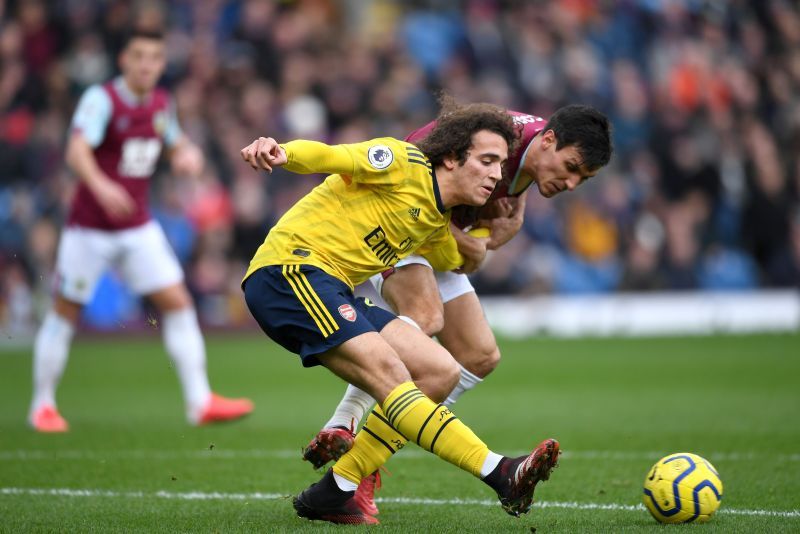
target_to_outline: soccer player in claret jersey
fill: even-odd
[[[149,298],[162,314],[160,324],[166,348],[175,366],[183,389],[187,419],[192,425],[235,419],[250,413],[254,407],[249,399],[228,399],[210,391],[206,372],[204,343],[191,298],[184,283],[182,270],[160,226],[151,218],[148,208],[149,183],[164,144],[167,149],[173,172],[178,175],[193,175],[202,171],[203,153],[181,132],[168,92],[156,87],[166,62],[163,36],[159,33],[131,32],[119,57],[122,75],[104,84],[90,87],[81,98],[73,118],[66,154],[66,162],[80,180],[59,245],[56,268],[57,287],[52,308],[47,314],[36,336],[33,363],[34,388],[28,423],[39,432],[65,432],[69,426],[56,408],[55,391],[66,364],[71,340],[82,308],[90,299],[100,277],[107,268],[116,266],[125,281],[134,291]]]
[[[503,178],[484,207],[458,206],[453,209],[452,229],[461,253],[474,268],[480,265],[488,249],[493,250],[508,242],[521,228],[528,189],[535,182],[541,195],[550,198],[564,191],[572,191],[607,164],[612,152],[609,121],[602,113],[588,106],[572,105],[557,110],[547,121],[540,117],[513,111],[509,112],[520,133],[519,145],[510,153]],[[370,278],[376,290],[400,317],[429,335],[435,336],[460,364],[460,377],[455,389],[449,394],[444,404],[451,407],[463,393],[479,384],[499,364],[500,352],[470,281],[463,272],[434,271],[423,255],[411,255],[399,261],[393,268]],[[338,458],[352,446],[355,428],[375,401],[366,393],[351,384],[330,419],[304,450],[303,457],[316,468]],[[373,498],[374,487],[380,482],[377,471],[362,481],[355,497],[364,508],[377,513]],[[434,121],[408,135],[407,142],[421,142],[435,127]],[[490,237],[473,237],[464,231],[475,227],[484,227],[490,230]]]
[[[488,200],[502,177],[501,167],[517,139],[512,119],[504,110],[481,103],[447,109],[420,147],[388,137],[357,144],[332,146],[310,141],[294,141],[280,146],[273,138],[260,138],[242,150],[242,157],[254,167],[268,170],[280,164],[297,173],[334,173],[287,212],[273,228],[251,262],[242,284],[248,307],[267,335],[289,350],[300,355],[303,366],[324,365],[336,375],[370,394],[378,402],[350,449],[322,479],[293,499],[298,516],[340,523],[371,524],[379,522],[355,500],[355,491],[362,479],[372,473],[409,440],[478,477],[496,491],[504,509],[514,516],[530,510],[535,485],[548,477],[558,458],[558,442],[546,439],[528,455],[512,459],[493,452],[441,402],[458,382],[459,366],[442,346],[393,314],[354,296],[352,288],[412,253],[424,253],[434,268],[445,272],[465,264],[450,229],[450,208],[461,204],[480,206]]]

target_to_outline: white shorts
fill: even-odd
[[[64,228],[59,245],[56,266],[57,291],[66,299],[81,304],[89,302],[101,277],[107,269],[114,268],[132,291],[141,295],[147,295],[183,281],[183,271],[159,224],[153,220],[132,229],[109,231],[75,226]]]
[[[434,271],[442,302],[446,303],[460,296],[469,292],[475,292],[467,275],[448,271],[444,272]],[[424,257],[413,255],[402,259],[395,266],[395,268],[400,268],[406,265],[415,264],[422,264],[432,269],[431,265]],[[378,274],[371,277],[370,281],[379,295],[382,295],[382,288],[384,280],[383,274]]]

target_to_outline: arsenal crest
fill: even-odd
[[[346,320],[350,322],[355,322],[357,315],[356,310],[349,304],[344,304],[340,306],[339,305],[338,310],[339,314]]]

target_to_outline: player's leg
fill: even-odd
[[[431,336],[441,328],[443,317],[442,305],[433,272],[427,260],[418,256],[411,256],[400,261],[395,269],[373,276],[370,281],[370,286],[361,292],[356,288],[357,295],[377,300],[386,309],[391,309],[398,313],[400,319]],[[311,463],[315,469],[337,459],[352,446],[355,429],[366,414],[376,402],[371,396],[357,387],[349,384],[331,417],[303,450],[303,458]],[[418,297],[426,294],[426,298]]]
[[[439,320],[437,312],[444,302],[445,318],[449,318],[437,336],[439,340],[456,359],[460,366],[460,375],[458,383],[444,402],[450,407],[463,393],[478,384],[499,363],[500,353],[493,334],[486,321],[481,307],[473,288],[466,275],[451,273],[435,273],[422,257],[405,258],[395,272],[373,276],[371,281],[377,293],[398,308],[393,311],[418,317],[431,329],[431,317],[436,317],[437,329]],[[331,418],[304,449],[303,457],[317,468],[332,460],[336,460],[352,446],[354,428],[374,402],[368,394],[350,384]],[[401,315],[409,324],[416,325],[414,319]],[[441,300],[435,297],[419,298],[419,295],[437,295]]]
[[[437,335],[444,325],[444,311],[436,278],[430,264],[423,258],[418,256],[402,259],[391,275],[382,277],[382,284],[378,283],[377,289],[384,300],[388,303],[398,316],[410,317],[419,327],[423,332],[429,336]]]
[[[417,328],[402,320],[393,320],[380,331],[381,335],[400,356],[417,387],[430,398],[437,402],[443,401],[459,379],[459,367],[450,354],[440,345],[434,342]],[[360,482],[356,496],[360,505],[372,515],[379,513],[373,497],[375,487],[379,482],[378,467],[386,462],[392,454],[401,448],[407,440],[393,429],[385,426],[378,413],[373,412],[368,418],[360,438],[369,451],[363,465],[364,470],[373,464],[376,468]],[[355,437],[348,428],[327,428],[320,431],[305,450],[303,457],[317,468],[339,458],[352,448]],[[389,449],[384,446],[384,441],[393,444]],[[370,406],[375,403],[369,396]]]
[[[444,303],[445,324],[437,337],[440,342],[454,357],[461,366],[459,383],[449,395],[445,403],[449,406],[455,403],[462,394],[476,386],[499,364],[500,352],[493,333],[487,322],[478,298],[466,275],[449,272],[436,274],[440,292]]]
[[[58,412],[55,397],[57,387],[66,366],[72,338],[83,307],[90,299],[103,272],[107,269],[114,252],[115,243],[112,233],[73,227],[64,229],[59,244],[56,261],[56,289],[53,303],[36,335],[33,354],[33,396],[27,421],[35,430],[43,432],[62,432],[68,430],[68,425]]]
[[[429,336],[435,335],[443,326],[443,308],[433,271],[428,262],[422,256],[411,256],[400,261],[395,268],[384,273],[373,276],[370,281],[380,299],[405,322],[422,331]],[[331,418],[323,428],[349,428],[358,424],[374,402],[371,396],[350,384]]]
[[[353,447],[320,482],[304,492],[295,503],[299,513],[307,517],[320,518],[314,504],[331,498],[334,503],[338,488],[341,497],[356,488],[361,479],[371,474],[410,439],[449,462],[481,478],[497,492],[505,509],[514,516],[528,511],[536,482],[546,479],[557,461],[558,445],[554,440],[546,440],[529,455],[517,458],[507,458],[490,451],[484,443],[445,406],[429,398],[411,380],[395,385],[368,418]],[[381,378],[382,369],[391,367],[386,355],[393,351],[399,360],[411,366],[423,355],[435,360],[448,354],[438,344],[415,329],[399,321],[392,321],[382,329],[379,338],[356,338],[317,358],[341,378],[360,387],[378,399],[386,392],[386,385],[400,377],[391,374],[388,380]],[[458,377],[451,360],[449,366],[441,359],[441,368],[430,370],[430,377],[450,377],[449,383],[441,384],[436,394],[441,400]]]
[[[397,384],[368,418],[361,432],[357,435],[353,448],[317,483],[301,494],[295,502],[295,507],[301,516],[313,518],[325,518],[319,512],[319,507],[350,496],[362,479],[372,473],[409,439],[447,461],[481,478],[497,492],[504,509],[513,516],[529,511],[535,483],[547,479],[558,458],[558,444],[553,440],[546,440],[529,455],[517,458],[509,458],[491,452],[485,444],[445,406],[435,402],[423,394],[412,381]],[[380,368],[374,368],[369,374],[364,374],[365,369],[376,364],[385,367],[389,364],[373,356],[387,350],[374,338],[368,343],[362,338],[357,338],[353,344],[345,344],[319,359],[342,379],[355,383],[378,398],[386,391],[386,385],[397,379],[383,380],[379,379]],[[419,336],[422,350],[431,352],[437,344],[425,336]],[[381,332],[391,350],[392,332]],[[399,327],[393,334],[405,337],[408,333]],[[377,380],[381,387],[372,387],[372,380]]]
[[[445,317],[451,319],[445,322],[437,337],[460,364],[460,377],[458,383],[445,402],[448,406],[453,404],[461,394],[481,382],[498,364],[500,355],[494,336],[485,319],[481,306],[468,278],[464,275],[452,273],[435,273],[421,258],[420,263],[406,263],[389,276],[377,275],[371,279],[376,289],[387,302],[391,302],[402,319],[413,325],[415,321],[404,314],[419,318],[430,328],[430,317],[438,317],[436,310],[444,303]],[[355,387],[350,385],[332,417],[306,450],[329,438],[338,443],[334,450],[339,451],[348,445],[348,433],[364,414],[373,401],[369,395]],[[421,299],[419,295],[440,295],[441,300],[434,297]],[[415,288],[409,291],[406,287]]]
[[[270,266],[257,270],[244,283],[245,296],[249,308],[263,329],[272,339],[301,356],[305,366],[322,364],[342,379],[362,389],[381,402],[381,408],[375,410],[374,418],[383,424],[379,436],[390,430],[399,438],[408,437],[448,461],[479,476],[514,461],[491,453],[483,442],[445,407],[433,401],[417,388],[400,355],[377,329],[384,330],[390,339],[393,335],[404,339],[414,334],[415,352],[431,355],[446,354],[438,344],[405,324],[394,320],[393,315],[376,307],[370,307],[355,299],[344,284],[313,266]],[[342,459],[343,469],[328,472],[322,480],[296,498],[295,507],[301,516],[338,522],[376,522],[357,508],[354,501],[355,489],[362,478],[374,471],[373,447],[361,446],[357,439],[354,448]],[[541,470],[544,464],[539,458],[521,473],[516,468],[509,471],[516,479],[513,488],[533,486],[532,469]],[[388,442],[380,446],[393,447]],[[451,372],[454,381],[457,373]]]
[[[500,355],[494,336],[485,319],[482,309],[469,279],[465,275],[449,273],[435,273],[439,293],[444,304],[445,316],[445,325],[437,337],[444,347],[455,357],[459,364],[459,380],[444,402],[445,406],[452,406],[463,393],[478,384],[497,365]],[[361,481],[357,497],[363,508],[369,510],[373,515],[378,514],[371,489],[377,486],[377,471]],[[317,451],[316,458],[326,460],[337,459],[352,447],[353,439],[346,432],[347,441],[337,441],[337,446],[331,449],[333,453],[325,455]],[[309,446],[319,443],[320,438],[343,430],[329,430],[323,429]],[[370,441],[369,434],[364,434],[361,439]],[[386,460],[391,455],[391,451],[385,450]],[[372,425],[381,424],[373,419]]]
[[[128,284],[136,293],[146,296],[161,314],[161,330],[166,349],[173,362],[181,384],[185,403],[187,420],[192,424],[198,424],[235,419],[251,413],[253,406],[249,399],[228,399],[212,392],[207,378],[205,346],[192,299],[183,281],[183,272],[159,225],[152,221],[144,225],[125,232],[125,252],[121,260],[122,272]]]
[[[57,387],[66,366],[71,342],[80,313],[82,305],[67,300],[57,294],[51,309],[47,313],[37,333],[34,344],[33,365],[33,396],[27,420],[33,429],[42,432],[63,432],[68,430],[68,425],[58,411],[55,396]]]

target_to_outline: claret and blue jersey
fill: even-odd
[[[134,212],[131,216],[121,220],[112,219],[100,206],[86,185],[80,181],[68,218],[68,225],[72,225],[105,230],[119,230],[139,226],[150,220],[149,205],[149,184],[162,150],[162,145],[173,146],[181,136],[181,130],[168,92],[161,88],[156,88],[142,100],[130,91],[121,76],[101,85],[90,86],[81,98],[72,119],[71,130],[79,133],[94,150],[94,156],[100,169],[112,180],[121,184],[130,194],[136,205]]]

